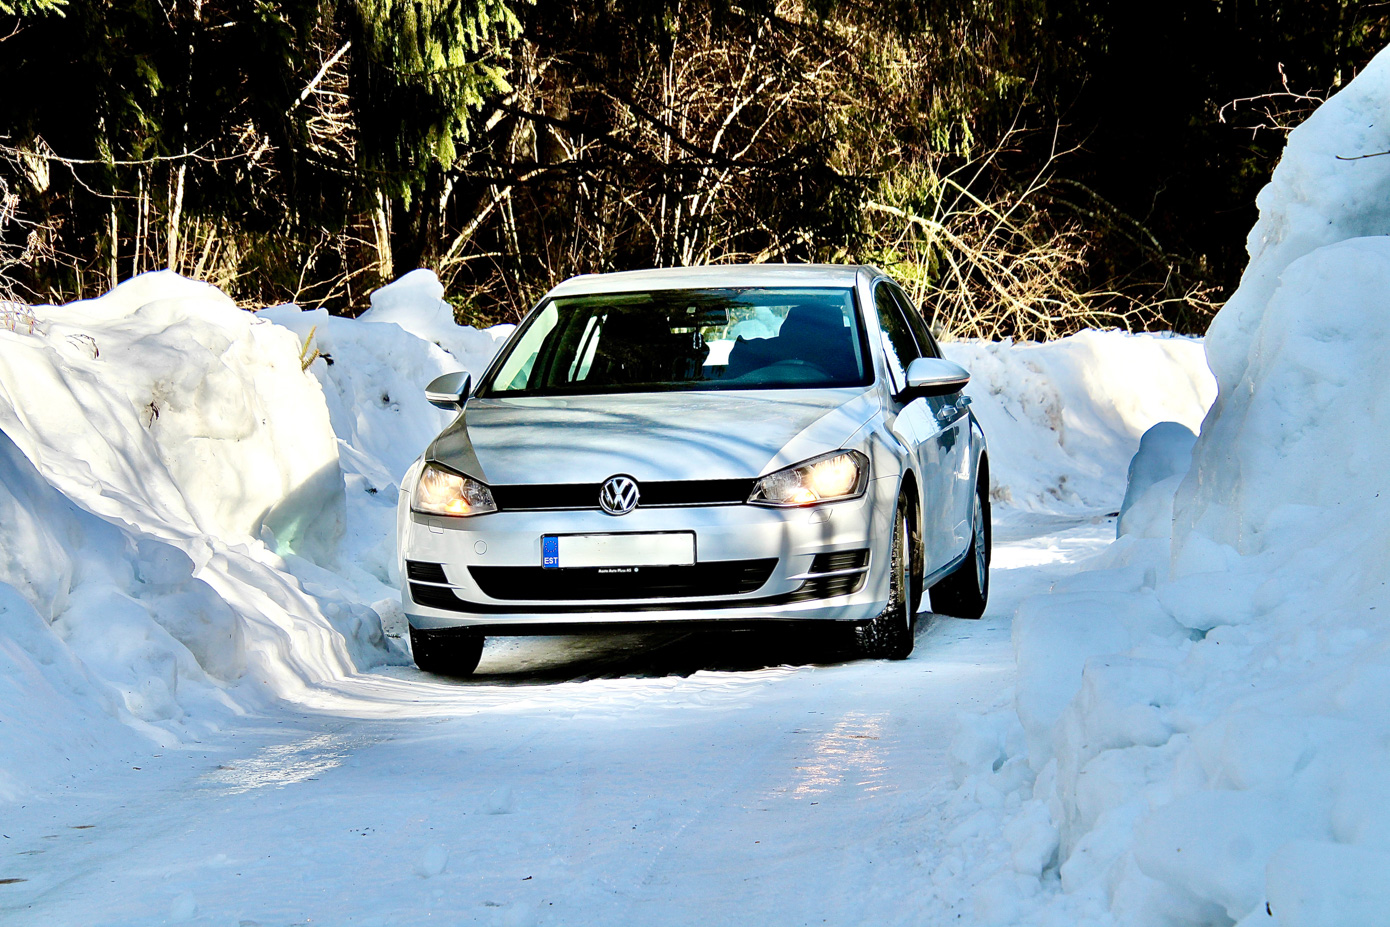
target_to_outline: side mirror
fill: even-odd
[[[906,372],[907,391],[915,396],[940,396],[958,392],[966,386],[970,378],[969,372],[955,363],[939,358],[920,357],[910,363]]]
[[[431,381],[425,389],[425,398],[433,405],[445,411],[458,411],[462,409],[467,400],[471,385],[471,376],[464,370],[440,376]]]

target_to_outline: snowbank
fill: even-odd
[[[166,744],[192,739],[270,696],[288,698],[381,662],[405,662],[406,654],[383,635],[382,623],[400,619],[392,543],[397,479],[444,420],[423,398],[420,385],[459,361],[396,325],[353,322],[285,307],[267,312],[285,325],[238,310],[224,294],[206,285],[163,272],[140,275],[97,300],[38,308],[36,329],[0,330],[0,724],[0,800],[14,799],[52,779],[56,767],[90,764],[132,745],[132,729]],[[304,371],[300,352],[312,326],[321,357]],[[396,312],[411,310],[397,292]]]
[[[1035,852],[991,861],[972,874],[977,912],[985,923],[1345,927],[1386,923],[1390,899],[1390,604],[1390,475],[1390,391],[1383,386],[1390,346],[1390,158],[1358,156],[1390,150],[1390,53],[1384,53],[1291,135],[1282,161],[1260,197],[1261,217],[1249,239],[1251,262],[1239,290],[1211,327],[1206,350],[1221,391],[1200,432],[1186,476],[1160,479],[1139,496],[1155,509],[1084,572],[1021,605],[1012,632],[1020,670],[1013,713],[967,725],[955,752],[962,757],[960,814],[976,821],[972,846],[985,859],[991,846],[1030,846]],[[1175,513],[1164,526],[1163,503]]]
[[[444,290],[434,271],[418,269],[373,292],[370,297],[371,308],[360,316],[361,322],[394,323],[405,331],[441,348],[457,361],[456,369],[468,370],[476,378],[480,376],[496,350],[514,327],[508,324],[498,325],[482,331],[455,323],[453,308],[443,298]]]
[[[1117,537],[1129,534],[1138,537],[1168,537],[1172,529],[1173,497],[1177,487],[1189,471],[1197,435],[1184,424],[1164,421],[1157,424],[1144,433],[1127,473],[1127,486],[1117,522]]]
[[[256,536],[268,528],[281,548],[329,559],[343,530],[343,502],[335,442],[317,389],[301,375],[292,337],[273,326],[259,325],[216,288],[167,273],[151,273],[130,280],[100,299],[37,310],[43,319],[34,333],[5,331],[0,363],[0,426],[47,474],[89,497],[100,513],[146,530],[166,529],[189,535]]]
[[[330,427],[336,436],[339,464],[347,495],[346,530],[337,572],[352,583],[359,597],[369,603],[391,623],[399,624],[397,565],[394,547],[398,482],[416,456],[448,422],[450,416],[426,403],[421,385],[444,373],[459,369],[459,361],[436,345],[393,325],[329,316],[326,310],[302,312],[294,305],[264,309],[258,315],[293,331],[299,340],[321,355],[307,368],[321,389]]]
[[[119,720],[166,744],[204,729],[198,718],[217,717],[230,705],[221,685],[242,675],[246,664],[246,634],[230,608],[207,584],[195,578],[193,561],[177,547],[118,527],[78,507],[50,486],[8,437],[0,436],[0,665],[0,801],[17,799],[24,791],[76,766],[95,765],[112,751],[132,749],[130,733]]]
[[[1123,500],[1126,469],[1143,433],[1158,421],[1175,421],[1196,430],[1216,394],[1216,385],[1206,364],[1201,341],[1177,336],[1088,331],[1047,344],[967,341],[942,345],[946,355],[972,372],[967,391],[987,436],[991,460],[991,490],[995,503],[1030,511],[1116,511]]]

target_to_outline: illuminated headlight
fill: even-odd
[[[460,517],[495,512],[497,508],[489,487],[482,482],[431,463],[425,465],[417,481],[411,501],[411,511],[422,514]]]
[[[863,494],[869,477],[869,459],[859,451],[836,451],[770,474],[758,480],[748,501],[752,504],[779,506],[802,506],[854,498]]]

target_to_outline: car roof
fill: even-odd
[[[852,287],[861,272],[876,277],[883,273],[876,268],[864,265],[822,264],[721,264],[691,267],[659,268],[600,274],[588,274],[569,278],[550,291],[552,297],[651,290],[741,287]]]

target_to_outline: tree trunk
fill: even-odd
[[[394,280],[390,213],[391,201],[379,190],[376,195],[377,205],[372,215],[373,224],[376,240],[378,273],[383,284]]]
[[[110,203],[109,228],[110,239],[109,254],[109,266],[110,288],[114,289],[118,282],[119,230],[116,201],[113,197]]]
[[[180,236],[180,225],[185,185],[186,164],[181,162],[177,172],[175,193],[168,220],[167,237],[167,268],[175,272],[178,268],[178,260]]]

